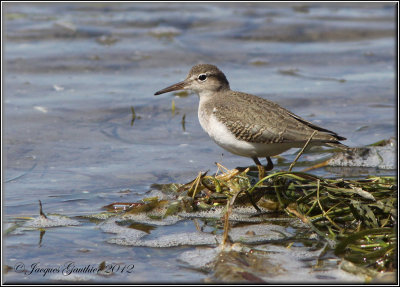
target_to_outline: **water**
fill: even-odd
[[[346,145],[362,146],[395,136],[396,91],[395,86],[395,6],[391,3],[309,3],[48,3],[8,3],[4,6],[3,127],[4,209],[5,223],[13,223],[16,217],[37,216],[39,198],[46,212],[75,216],[100,212],[102,206],[114,202],[133,202],[141,199],[152,183],[185,182],[192,180],[199,171],[216,171],[215,160],[230,168],[252,164],[251,160],[229,154],[214,144],[202,130],[197,119],[198,96],[179,97],[169,94],[153,97],[154,92],[185,78],[191,66],[200,62],[215,64],[226,74],[232,89],[255,94],[276,102],[304,118],[347,137]],[[53,228],[46,231],[40,246],[38,242],[39,231],[25,232],[23,236],[7,236],[5,243],[5,264],[13,267],[16,262],[32,263],[38,260],[47,265],[64,263],[69,257],[80,263],[98,264],[105,260],[135,262],[135,274],[113,276],[113,280],[132,281],[186,282],[203,280],[207,275],[179,267],[174,261],[185,249],[130,248],[107,244],[108,235],[97,229],[95,224],[84,222],[82,226]],[[5,278],[14,282],[38,281],[47,283],[48,277],[39,275],[24,276],[10,271]],[[293,149],[282,155],[290,162],[296,154]],[[315,170],[318,175],[331,175],[328,170]],[[131,126],[131,105],[137,117]],[[90,277],[89,280],[107,280],[102,277]],[[153,274],[156,269],[159,276],[155,279]],[[177,109],[171,110],[173,100]],[[185,114],[184,129],[181,120]]]

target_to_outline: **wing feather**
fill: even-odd
[[[319,132],[313,137],[313,142],[332,143],[338,143],[339,140],[344,140],[345,138],[340,136],[336,133],[318,126],[301,118],[282,107],[268,100],[248,94],[230,91],[230,99],[229,103],[221,101],[216,101],[218,108],[212,109],[215,116],[221,121],[225,123],[230,131],[239,139],[256,143],[287,143],[306,142],[312,134],[315,130]]]

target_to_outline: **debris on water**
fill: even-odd
[[[130,238],[125,236],[121,236],[117,238],[111,239],[107,242],[111,243],[115,243],[119,245],[139,246],[146,247],[162,248],[180,246],[193,246],[210,245],[214,245],[221,240],[221,236],[205,233],[197,232],[185,233],[179,232],[181,233],[173,234],[163,235],[156,239],[141,239],[133,240]]]
[[[142,51],[133,51],[132,55],[129,58],[130,60],[135,62],[138,61],[151,59],[152,55]]]
[[[186,97],[189,96],[189,92],[184,90],[182,91],[177,91],[173,93],[174,96],[182,98],[182,97]]]
[[[249,63],[254,66],[264,66],[269,64],[269,61],[264,59],[252,59]]]
[[[36,110],[41,112],[45,114],[48,113],[48,109],[46,107],[40,106],[34,106],[33,108]]]
[[[39,200],[39,216],[34,218],[24,218],[24,221],[14,225],[7,229],[7,234],[13,234],[11,235],[22,234],[25,230],[40,229],[49,228],[54,227],[77,226],[82,224],[78,221],[70,218],[69,217],[57,214],[48,214],[46,215],[43,211],[42,202]]]
[[[334,81],[342,83],[346,82],[346,80],[344,79],[340,79],[332,77],[325,77],[317,75],[310,75],[302,73],[299,69],[295,68],[291,68],[287,69],[282,69],[278,70],[279,73],[283,75],[295,76],[296,77],[311,79],[326,81]]]
[[[19,13],[5,13],[5,19],[8,20],[14,20],[26,18],[29,16],[27,14]]]
[[[220,250],[214,247],[197,247],[196,249],[184,252],[178,257],[178,261],[182,262],[185,267],[189,266],[200,271],[207,272],[211,271],[214,264],[215,257],[219,254]]]
[[[379,142],[379,144],[358,148],[353,148],[346,151],[340,152],[335,154],[327,163],[331,166],[360,167],[373,167],[381,169],[396,169],[397,165],[396,160],[397,143],[396,139],[392,138],[391,139]]]
[[[172,115],[175,115],[176,109],[175,102],[173,99],[171,102],[171,109]]]
[[[136,114],[133,106],[131,106],[132,119],[131,120],[131,125],[132,127],[136,118]]]
[[[109,46],[114,44],[120,40],[116,37],[112,35],[102,35],[96,39],[96,42],[102,45],[104,45]]]
[[[77,29],[76,25],[71,22],[63,21],[58,21],[54,23],[55,26],[62,29],[67,32],[75,33],[77,30]]]
[[[40,216],[44,218],[44,219],[48,219],[44,212],[43,213],[43,209],[42,204],[40,199],[39,202],[39,212]]]
[[[182,246],[193,246],[205,248],[204,258],[189,260],[190,256],[196,256],[199,252],[186,253],[179,257],[180,261],[193,261],[193,267],[210,273],[209,281],[238,282],[281,282],[289,272],[292,278],[301,278],[303,282],[353,281],[364,282],[371,272],[384,271],[395,272],[395,230],[397,198],[397,185],[394,177],[372,177],[356,180],[322,178],[303,172],[279,171],[268,175],[254,184],[247,171],[229,170],[218,163],[218,171],[215,175],[199,172],[195,179],[185,184],[176,183],[152,185],[153,190],[147,193],[145,198],[137,202],[115,202],[105,206],[106,212],[79,217],[95,221],[102,231],[114,234],[106,242],[119,245],[164,248]],[[59,224],[60,216],[45,215],[42,209],[40,218],[30,220],[11,232],[29,228],[72,225],[80,223],[65,220]],[[320,255],[328,250],[335,259],[335,265],[318,269],[313,276],[302,276],[311,267],[302,265],[302,259],[309,256],[311,261],[330,263],[325,260],[320,261]],[[362,273],[350,274],[339,268],[342,259],[352,263],[366,271]],[[177,224],[186,224],[192,220],[196,222],[185,230],[173,228]],[[314,255],[315,246],[319,246],[319,253]],[[270,266],[267,270],[259,266]],[[322,251],[321,242],[325,246]]]
[[[61,91],[63,91],[65,88],[59,85],[54,84],[53,87],[54,90],[58,92]]]
[[[149,30],[149,35],[150,35],[157,38],[172,38],[182,33],[182,31],[181,30],[174,27],[166,26],[162,27],[159,27],[153,28]]]
[[[182,117],[181,123],[183,132],[185,132],[186,128],[185,130],[186,119],[185,121],[186,117],[186,115],[185,113]]]
[[[146,238],[151,232],[151,226],[163,226],[174,225],[179,221],[184,219],[183,212],[179,216],[171,217],[167,217],[167,220],[152,220],[143,214],[134,216],[112,218],[106,221],[101,225],[101,229],[106,232],[118,234],[118,236],[109,240],[108,242],[120,245],[155,247],[165,247],[193,245],[195,246],[208,245],[217,245],[222,241],[222,236],[203,232],[182,232],[163,235],[156,238]],[[234,241],[249,244],[257,244],[285,240],[295,235],[290,233],[286,227],[275,224],[267,223],[256,225],[234,226],[230,231],[230,238]],[[133,222],[146,224],[144,226],[132,225]],[[214,216],[218,218],[217,221],[221,221],[218,217],[220,210]]]
[[[71,219],[65,216],[59,215],[47,215],[47,217],[45,218],[41,216],[38,217],[30,221],[29,221],[20,228],[41,228],[56,227],[69,226],[73,226],[82,225],[79,221]]]
[[[305,14],[309,13],[310,7],[311,6],[305,5],[300,4],[300,5],[293,6],[292,9],[297,12],[301,13],[305,13]]]

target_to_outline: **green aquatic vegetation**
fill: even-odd
[[[175,115],[176,111],[175,102],[173,99],[171,102],[171,111],[172,115]]]
[[[185,127],[186,123],[186,114],[183,114],[181,122],[183,132],[184,131],[185,133],[186,129]]]
[[[279,203],[280,209],[290,215],[296,216],[309,225],[318,235],[334,242],[335,254],[364,267],[371,267],[379,271],[392,271],[396,268],[394,259],[395,259],[397,208],[397,186],[395,177],[370,177],[358,180],[330,179],[324,179],[309,174],[296,172],[277,172],[266,177],[253,186],[250,191],[264,184],[274,186],[275,194],[269,194],[267,198],[274,200]]]
[[[136,118],[136,114],[133,106],[129,107],[131,108],[132,117],[131,121],[131,125],[132,127]]]
[[[356,180],[350,180],[341,178],[333,179],[324,178],[302,172],[281,171],[270,174],[253,184],[255,177],[251,176],[249,170],[240,171],[236,169],[228,170],[219,165],[220,169],[225,171],[212,176],[205,173],[199,173],[193,181],[183,184],[176,183],[151,186],[176,199],[173,200],[160,200],[156,197],[143,199],[143,202],[120,212],[127,214],[158,211],[160,219],[183,212],[189,212],[207,210],[217,206],[233,208],[240,205],[253,205],[257,214],[262,212],[258,206],[280,212],[290,216],[296,216],[310,227],[322,240],[326,240],[337,255],[359,266],[379,271],[394,271],[397,267],[395,261],[396,248],[397,190],[396,178],[388,176],[382,177],[374,176]]]
[[[130,125],[133,126],[136,119],[141,119],[141,116],[136,115],[136,114],[135,110],[133,106],[130,106],[131,114],[131,121]]]
[[[181,97],[185,97],[189,96],[189,92],[184,90],[180,91],[177,91],[173,93],[174,96]]]
[[[217,163],[218,171],[214,176],[199,172],[195,179],[185,184],[172,183],[152,186],[169,196],[170,200],[161,200],[156,197],[146,198],[138,203],[133,203],[126,208],[118,210],[112,205],[107,206],[109,210],[114,208],[114,212],[122,212],[123,216],[133,214],[146,213],[149,218],[160,220],[164,218],[184,212],[188,213],[198,211],[209,210],[217,206],[225,207],[224,234],[223,243],[227,241],[229,233],[229,215],[235,206],[242,205],[252,205],[257,214],[262,214],[267,209],[293,217],[297,217],[308,226],[321,240],[325,240],[336,255],[366,270],[377,271],[393,271],[397,269],[395,261],[396,248],[397,194],[397,178],[389,176],[373,176],[359,179],[323,178],[304,172],[295,172],[291,171],[297,160],[307,146],[307,143],[287,171],[280,171],[271,173],[255,183],[255,178],[249,169],[237,169],[229,170]]]
[[[160,190],[137,202],[116,202],[104,206],[105,211],[97,214],[86,215],[77,217],[97,224],[115,218],[115,225],[130,230],[136,230],[149,234],[160,224],[173,224],[183,218],[190,218],[191,213],[202,211],[213,211],[218,206],[222,212],[219,218],[204,218],[205,226],[213,229],[212,234],[222,234],[219,248],[224,251],[216,257],[227,256],[247,256],[243,250],[257,249],[261,242],[251,246],[236,239],[232,242],[230,234],[238,224],[237,217],[240,213],[235,214],[235,209],[244,206],[254,206],[254,214],[247,218],[260,218],[252,224],[267,224],[271,218],[296,217],[303,222],[300,233],[284,242],[280,239],[280,244],[284,244],[288,248],[295,243],[308,244],[323,244],[327,250],[341,258],[341,268],[347,271],[365,275],[367,281],[378,276],[382,272],[393,275],[397,270],[395,257],[397,253],[396,225],[397,221],[397,179],[392,176],[373,176],[360,179],[326,178],[303,172],[281,171],[271,173],[257,181],[258,174],[247,169],[237,169],[229,170],[218,164],[218,172],[213,175],[199,172],[193,180],[185,184],[174,183],[152,185],[153,190]],[[78,225],[79,222],[56,221],[57,217],[44,213],[39,201],[39,218],[23,218],[22,222],[14,224],[6,230],[6,234],[17,234],[21,231],[35,228],[40,230],[55,226]],[[217,260],[213,266],[214,275],[218,278],[223,278],[227,274],[233,274],[233,279],[238,278],[256,280],[255,276],[265,273],[257,271],[257,264],[246,267],[234,262]],[[260,253],[254,258],[261,260],[269,254]],[[234,268],[233,273],[225,273],[226,265]],[[202,229],[197,222],[197,231]],[[304,227],[308,225],[310,229]]]
[[[6,13],[5,15],[5,19],[8,20],[15,20],[27,18],[28,16],[27,14],[19,13]]]

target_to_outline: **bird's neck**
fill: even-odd
[[[207,90],[203,90],[199,92],[198,91],[198,95],[201,102],[208,101],[214,97],[215,96],[215,92],[213,91]]]
[[[208,101],[212,99],[216,99],[230,91],[229,86],[228,88],[224,87],[217,90],[204,90],[198,91],[198,96],[199,94],[200,101]]]

